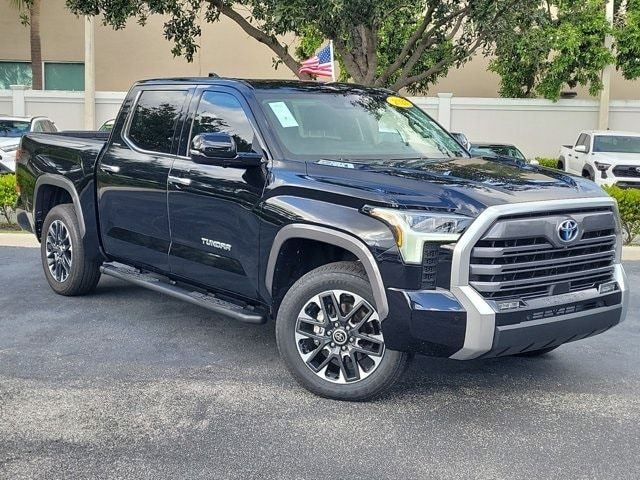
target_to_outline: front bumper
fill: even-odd
[[[622,321],[626,315],[629,291],[626,276],[620,262],[614,265],[613,281],[617,284],[615,290],[602,294],[596,288],[529,300],[516,308],[506,311],[499,311],[469,284],[469,266],[471,250],[481,236],[499,217],[523,211],[524,203],[492,207],[485,210],[458,241],[454,250],[451,269],[451,285],[449,290],[412,291],[388,288],[389,315],[382,324],[388,348],[462,360],[515,354],[555,346],[601,333]],[[564,203],[563,208],[585,208],[611,203],[610,199],[588,198]],[[536,202],[525,204],[528,211],[545,211],[558,207],[557,202]]]
[[[387,289],[387,296],[389,300],[390,314],[384,322],[385,338],[388,348],[434,356],[464,360],[510,355],[552,347],[602,333],[621,322],[625,316],[628,300],[628,289],[624,272],[621,265],[616,265],[617,291],[600,295],[596,288],[555,297],[553,304],[531,301],[526,307],[508,312],[498,312],[472,289],[461,299],[448,290],[424,291],[408,291],[397,289]],[[470,300],[475,307],[469,312],[462,306]]]

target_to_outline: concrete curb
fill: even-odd
[[[0,233],[0,247],[17,247],[38,248],[40,244],[39,243],[34,235],[29,233]]]

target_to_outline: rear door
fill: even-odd
[[[238,151],[264,153],[254,118],[244,98],[233,89],[220,87],[199,88],[193,99],[191,110],[194,114],[193,124],[183,130],[184,146],[184,155],[176,159],[170,174],[168,200],[172,242],[170,257],[172,273],[193,282],[220,290],[224,290],[252,299],[257,297],[259,233],[259,222],[254,210],[264,190],[267,170],[264,166],[238,168],[194,163],[188,156],[188,146],[195,135],[203,133],[228,133],[235,141]]]
[[[107,149],[100,158],[97,170],[97,187],[100,225],[103,245],[106,253],[115,259],[161,271],[169,271],[168,255],[170,240],[167,204],[167,179],[175,157],[176,148],[175,133],[181,123],[181,114],[188,104],[190,89],[186,87],[142,87],[133,95],[133,105],[125,105],[129,110],[128,115],[120,115]]]

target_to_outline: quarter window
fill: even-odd
[[[142,92],[135,108],[128,133],[129,139],[138,147],[145,150],[161,153],[170,153],[177,119],[187,95],[187,91],[148,90]]]
[[[229,94],[209,91],[205,91],[202,96],[195,116],[190,141],[197,135],[203,133],[226,133],[234,138],[238,152],[248,152],[253,151],[254,131],[239,101],[233,96]]]

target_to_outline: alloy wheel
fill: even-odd
[[[378,314],[374,307],[365,299],[354,293],[341,290],[329,290],[316,295],[306,302],[299,314],[296,324],[295,337],[298,353],[307,366],[320,378],[334,383],[349,384],[363,380],[374,372],[382,361],[385,351],[385,346]]]
[[[62,221],[58,220],[54,220],[49,227],[46,238],[46,255],[48,268],[50,273],[57,282],[62,283],[66,281],[70,275],[72,263],[72,244],[68,229]]]

